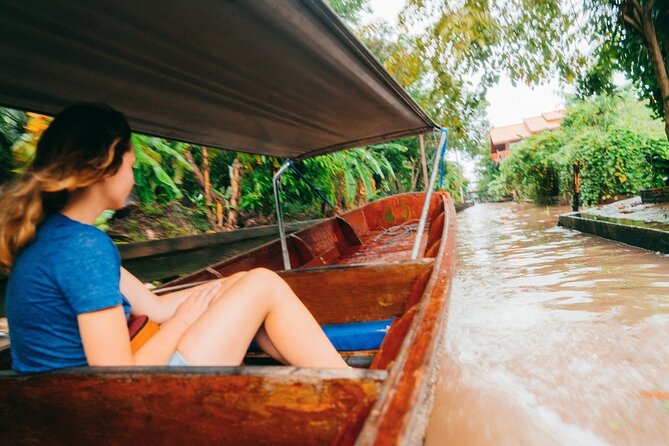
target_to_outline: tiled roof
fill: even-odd
[[[525,119],[524,122],[532,134],[540,132],[549,129],[549,122],[542,116],[537,116]]]
[[[548,121],[556,121],[564,119],[565,111],[564,109],[558,109],[560,110],[549,111],[551,112],[542,113],[542,116]]]
[[[553,130],[559,128],[565,113],[565,109],[561,109],[543,113],[539,116],[535,116],[524,119],[522,123],[514,124],[495,128],[491,128],[490,133],[491,145],[492,147],[518,141],[533,134],[539,133],[546,130]]]
[[[493,145],[502,144],[509,142],[513,142],[529,136],[532,134],[528,128],[523,122],[519,124],[514,124],[490,129],[490,137]]]

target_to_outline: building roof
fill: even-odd
[[[534,117],[528,118],[524,120],[525,125],[526,125],[532,134],[533,134],[549,129],[549,124],[547,120],[542,116],[536,116]]]
[[[490,134],[491,140],[494,145],[502,144],[508,142],[514,142],[519,140],[532,134],[528,127],[523,123],[519,123],[490,129]]]
[[[542,113],[542,116],[548,121],[561,121],[564,117],[565,113],[565,109],[557,109],[559,110],[549,111],[551,112]]]
[[[523,122],[499,127],[494,127],[490,129],[491,151],[502,149],[508,143],[513,143],[535,134],[548,130],[553,130],[559,128],[564,117],[565,109],[559,109],[524,119]]]

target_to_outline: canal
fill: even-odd
[[[669,257],[557,227],[557,216],[568,208],[545,208],[512,203],[478,205],[458,214],[457,272],[453,284],[445,350],[426,445],[664,445],[669,444]]]

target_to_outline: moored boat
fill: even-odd
[[[429,412],[440,343],[445,332],[455,236],[454,206],[448,195],[410,193],[384,198],[169,283],[162,290],[181,288],[255,267],[272,268],[286,280],[321,324],[366,337],[371,326],[386,326],[378,345],[340,347],[341,354],[357,367],[351,370],[304,369],[274,365],[264,356],[250,351],[243,367],[153,367],[79,368],[29,376],[0,370],[0,442],[12,445],[45,442],[56,444],[142,442],[212,444],[414,444],[421,440]],[[5,1],[0,19],[0,57],[7,62],[7,75],[0,78],[0,103],[51,114],[74,100],[104,101],[125,112],[136,131],[212,146],[298,159],[438,128],[320,0],[261,0],[253,2],[207,1],[187,6],[176,2],[120,4],[102,0],[94,6],[64,1],[41,2]],[[48,76],[33,67],[39,63],[56,67]],[[7,369],[7,350],[0,352],[0,363]],[[224,28],[225,39],[213,33]]]

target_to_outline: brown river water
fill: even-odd
[[[457,266],[452,288],[446,347],[425,444],[433,445],[669,445],[669,257],[555,226],[558,214],[570,210],[506,203],[477,205],[458,214]]]

